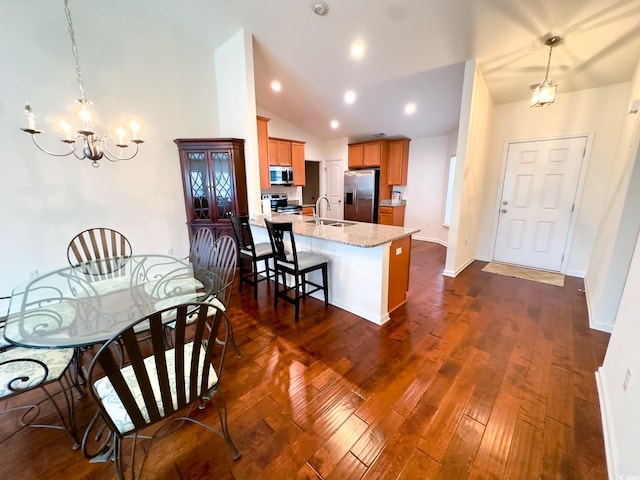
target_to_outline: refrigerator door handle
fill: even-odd
[[[358,187],[358,175],[357,173],[354,175],[355,179],[353,190],[353,203],[356,215],[357,215],[358,207],[357,197]]]

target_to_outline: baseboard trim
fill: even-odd
[[[447,247],[447,243],[439,239],[435,238],[421,236],[413,235],[412,238],[414,240],[422,241],[426,242],[435,243],[439,244],[445,247]]]
[[[586,276],[584,279],[585,291],[584,289],[587,312],[589,327],[592,329],[608,333],[612,333],[613,329],[613,325],[608,323],[604,323],[595,321],[593,317],[593,310],[591,306],[591,302],[589,293],[590,291],[589,284]]]
[[[613,425],[606,393],[606,380],[602,366],[595,373],[596,383],[599,401],[605,449],[606,460],[609,479],[614,479],[621,478],[618,474],[619,470],[614,453],[617,451],[615,444],[615,437],[612,431]]]
[[[460,267],[454,271],[449,270],[445,269],[442,274],[445,276],[451,277],[455,277],[459,274],[465,269],[472,263],[475,261],[475,258],[471,258],[464,264]]]

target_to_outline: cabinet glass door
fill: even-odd
[[[209,204],[208,193],[210,189],[209,185],[208,172],[205,152],[188,152],[187,155],[189,160],[190,178],[190,190],[194,214],[194,220],[210,220],[211,217],[209,209]]]
[[[215,195],[217,214],[217,218],[228,218],[233,212],[233,186],[231,164],[231,157],[229,152],[212,152],[213,172],[213,187]]]

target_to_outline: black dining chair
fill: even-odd
[[[279,223],[264,219],[267,228],[274,256],[275,282],[274,309],[277,308],[279,298],[295,305],[295,322],[299,320],[299,308],[300,300],[319,290],[323,290],[325,306],[328,306],[328,284],[327,277],[328,261],[325,256],[307,251],[297,251],[292,222]],[[308,279],[307,274],[320,269],[322,276],[322,284],[316,283]],[[293,285],[287,286],[286,274],[294,277]],[[283,288],[280,290],[279,275],[282,279]],[[313,287],[308,290],[308,286]]]
[[[107,278],[117,274],[132,253],[131,245],[128,239],[118,231],[109,228],[99,227],[85,230],[76,235],[69,244],[67,250],[67,257],[70,265],[81,269],[85,274],[96,275]]]
[[[74,356],[73,348],[59,349],[38,349],[19,347],[3,341],[0,345],[0,402],[6,406],[8,399],[39,388],[45,395],[45,399],[36,404],[19,405],[0,410],[1,415],[22,411],[17,429],[0,440],[0,445],[24,427],[36,427],[62,429],[68,433],[72,440],[75,449],[79,444],[76,435],[74,409],[74,399],[71,390],[73,383],[70,367]],[[60,425],[35,423],[42,405],[47,399],[60,420]],[[0,319],[0,338],[3,338],[6,316]],[[56,395],[62,397],[64,404],[62,408],[55,399]],[[52,388],[54,384],[58,384],[58,389]],[[1,297],[5,299],[10,297]]]
[[[273,277],[270,275],[269,260],[273,258],[273,251],[270,242],[254,243],[248,216],[232,216],[231,219],[240,254],[240,291],[242,291],[243,282],[252,285],[254,292],[254,299],[257,299],[258,293],[258,283],[263,280],[268,280]],[[260,262],[264,262],[264,269],[260,271],[258,266]]]
[[[227,425],[227,408],[220,388],[225,354],[230,341],[230,325],[226,313],[209,303],[195,302],[170,307],[142,318],[113,337],[97,352],[89,368],[88,381],[90,394],[99,408],[86,431],[82,443],[82,451],[86,458],[113,458],[119,478],[123,479],[125,470],[129,470],[132,478],[141,476],[145,461],[155,439],[167,434],[167,421],[190,421],[224,438],[235,460],[241,456],[231,439]],[[216,406],[221,427],[217,429],[191,417],[189,407],[198,406],[201,410],[210,402]],[[135,455],[138,432],[143,429],[150,442],[144,449],[143,458],[136,467]],[[166,315],[175,317],[173,346],[167,346],[164,340],[164,319]],[[129,469],[125,468],[122,461],[122,441],[127,438],[132,439]],[[151,348],[136,335],[136,327],[149,331],[151,336]],[[123,349],[128,362],[125,367],[119,363],[119,348]],[[111,434],[96,435],[106,425]],[[159,427],[153,432],[147,428],[155,425]],[[99,437],[107,439],[101,443],[95,440]]]

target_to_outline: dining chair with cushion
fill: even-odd
[[[279,298],[295,305],[295,322],[299,320],[299,308],[300,300],[319,290],[323,290],[325,306],[328,306],[328,286],[327,277],[328,259],[322,255],[306,251],[297,251],[293,229],[293,224],[290,222],[282,223],[264,219],[267,228],[274,256],[275,282],[274,309],[277,308]],[[307,278],[307,274],[320,269],[322,277],[322,284],[311,281]],[[287,286],[286,275],[291,275],[293,279],[293,285]],[[279,275],[282,279],[283,288],[280,290]],[[306,289],[309,285],[312,289]]]
[[[101,276],[107,278],[116,275],[133,252],[129,241],[124,235],[117,231],[109,228],[100,227],[85,230],[76,235],[69,244],[67,254],[69,264],[82,270],[85,274]]]
[[[242,291],[243,282],[252,285],[254,292],[254,299],[257,299],[258,293],[258,283],[263,280],[267,280],[270,278],[269,259],[273,258],[273,251],[270,242],[254,243],[248,216],[232,216],[231,219],[240,254],[240,291]],[[259,271],[258,266],[259,262],[264,262],[264,269]]]
[[[0,444],[5,441],[26,426],[33,427],[61,429],[65,430],[72,439],[74,448],[78,447],[79,443],[76,437],[74,411],[74,402],[71,390],[73,382],[70,367],[74,354],[74,350],[70,348],[64,349],[35,349],[14,346],[7,342],[0,345],[0,401],[4,402],[10,398],[39,388],[46,396],[38,404],[20,405],[0,411],[0,414],[22,411],[19,423],[19,427],[1,439]],[[34,423],[40,412],[40,406],[49,401],[60,421],[60,425]],[[6,318],[0,318],[0,337],[2,337]],[[55,400],[56,395],[62,397],[64,405],[62,409]],[[55,384],[59,385],[59,390],[51,387]]]
[[[207,269],[212,262],[212,258],[214,242],[213,234],[209,228],[201,228],[193,233],[190,243],[189,254],[188,259],[195,267]]]
[[[114,459],[119,478],[124,478],[124,472],[128,470],[133,478],[140,474],[153,443],[173,421],[187,421],[195,423],[221,436],[230,448],[234,459],[240,458],[240,454],[231,439],[227,425],[226,405],[220,389],[224,358],[230,339],[229,321],[225,312],[208,303],[195,302],[170,307],[147,316],[135,322],[106,342],[96,354],[89,368],[88,381],[90,394],[98,406],[98,410],[86,431],[82,443],[82,452],[88,458]],[[221,429],[215,428],[189,416],[194,407],[204,408],[209,401],[216,406]],[[166,346],[163,320],[167,313],[175,317],[174,340],[173,346]],[[132,439],[130,461],[127,469],[123,463],[122,441],[126,438]],[[151,442],[145,446],[143,458],[137,461],[135,455],[137,438],[147,438]],[[151,332],[151,347],[136,336],[136,326]],[[96,446],[94,433],[105,426],[112,434],[101,436],[107,440]],[[122,345],[128,364],[122,367],[118,360],[118,345]],[[138,433],[145,428],[144,437]],[[188,320],[195,315],[195,321]]]
[[[211,271],[215,274],[214,279],[215,284],[212,289],[213,293],[206,301],[211,303],[217,309],[227,311],[230,302],[237,266],[237,248],[233,239],[229,236],[222,236],[209,244],[208,236],[205,232],[196,243],[192,242],[191,246],[197,248],[197,252],[190,253],[189,257],[194,266]],[[156,308],[160,309],[177,302],[175,297],[169,297],[156,303]],[[182,297],[182,303],[193,301],[198,291],[192,288]],[[232,330],[230,336],[230,342],[236,352],[238,358],[243,357],[233,337]],[[167,341],[171,344],[171,331],[174,327],[174,322],[167,323],[168,331]],[[197,259],[201,260],[200,264],[193,263]]]

